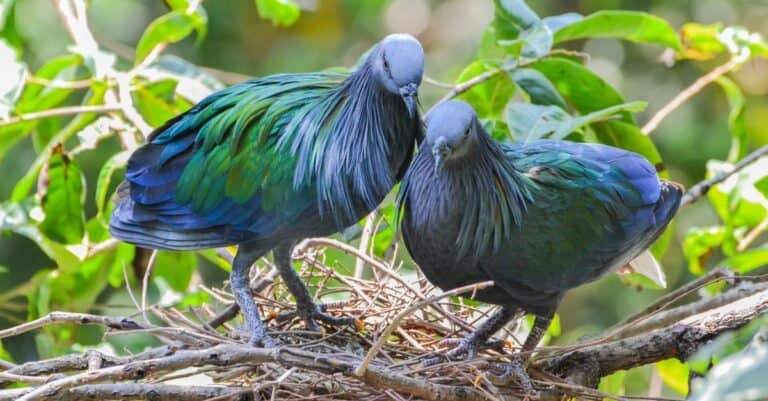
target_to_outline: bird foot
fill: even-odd
[[[273,348],[278,346],[282,343],[278,340],[273,338],[266,333],[252,333],[250,338],[248,341],[248,345],[254,347],[260,345],[266,348]]]
[[[303,305],[297,305],[296,310],[296,314],[305,321],[307,328],[314,331],[322,331],[322,329],[318,322],[333,326],[349,326],[353,325],[358,329],[360,328],[362,323],[357,319],[350,317],[337,317],[324,313],[324,306],[313,303]]]
[[[505,364],[493,364],[488,367],[494,370],[502,370],[501,374],[497,375],[489,373],[488,378],[491,383],[497,386],[507,386],[511,381],[516,381],[525,393],[525,399],[532,400],[539,399],[539,393],[535,389],[527,372],[527,362],[521,357],[517,356],[512,358],[510,362]]]
[[[423,361],[422,365],[426,367],[434,365],[447,360],[459,360],[461,356],[465,355],[464,359],[470,360],[476,357],[479,350],[484,349],[496,349],[503,348],[505,342],[496,340],[479,343],[473,340],[469,337],[463,338],[447,338],[440,341],[439,344],[442,347],[454,347],[442,356],[433,357]]]

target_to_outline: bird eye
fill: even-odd
[[[385,57],[383,60],[383,67],[385,71],[389,72],[390,68],[388,61],[387,61]]]
[[[464,136],[466,137],[470,135],[470,128],[467,128],[465,132],[464,131]]]

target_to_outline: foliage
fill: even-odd
[[[0,70],[5,74],[0,87],[0,161],[22,141],[32,141],[37,157],[15,185],[12,195],[0,204],[0,231],[29,237],[54,263],[33,275],[26,293],[29,319],[37,318],[51,310],[90,311],[109,287],[121,288],[137,252],[131,245],[114,243],[106,231],[112,196],[129,153],[144,141],[149,131],[223,85],[202,69],[178,57],[162,54],[167,47],[195,35],[199,43],[207,36],[208,16],[199,0],[166,0],[167,12],[150,23],[136,43],[135,58],[116,53],[78,26],[88,26],[67,0],[56,0],[61,16],[70,17],[73,45],[32,71],[23,57],[27,49],[13,16],[17,1],[0,1]],[[646,107],[644,102],[626,98],[604,78],[585,65],[588,55],[571,50],[572,41],[590,38],[613,38],[654,47],[677,63],[702,63],[713,59],[733,62],[734,68],[756,58],[768,58],[768,45],[762,37],[741,27],[687,23],[677,31],[663,18],[639,11],[605,10],[584,16],[574,13],[541,17],[522,0],[495,0],[495,18],[487,26],[475,58],[457,75],[457,88],[476,80],[458,96],[474,106],[485,123],[499,140],[529,141],[546,137],[610,144],[643,154],[663,172],[661,153],[634,116]],[[767,245],[753,245],[768,228],[768,158],[764,158],[714,187],[707,196],[722,224],[691,229],[684,241],[684,251],[691,273],[702,276],[713,264],[725,265],[740,273],[751,273],[768,264]],[[722,89],[730,111],[727,118],[732,137],[728,160],[707,163],[709,177],[729,171],[748,151],[744,113],[746,98],[735,81],[721,75],[715,82]],[[198,259],[192,254],[159,253],[154,281],[182,305],[206,300],[190,289]],[[277,27],[295,24],[302,11],[291,0],[255,0],[255,11]],[[39,335],[38,350],[44,356],[90,342],[86,334],[69,329]],[[667,360],[656,365],[657,372],[675,391],[686,393],[690,364]],[[395,235],[392,224],[394,209],[389,202],[379,210],[384,219],[372,248],[377,255],[385,256]],[[764,345],[754,345],[756,351],[737,353],[719,361],[709,373],[713,384],[729,366],[759,364],[754,356],[764,351]],[[88,189],[79,160],[97,152],[108,156],[96,174],[96,185]],[[600,389],[620,395],[630,374],[618,373],[603,379]],[[739,390],[741,384],[725,383],[714,389],[718,397],[705,399],[726,399],[726,392]],[[227,264],[209,250],[197,254],[225,268]],[[672,234],[671,229],[653,250],[660,258]],[[549,330],[552,336],[560,335],[559,325]],[[342,262],[350,259],[328,252]],[[10,299],[0,295],[0,305]]]

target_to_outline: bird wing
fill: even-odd
[[[487,270],[501,283],[508,280],[534,288],[555,292],[569,289],[597,278],[605,271],[623,266],[647,248],[659,235],[672,217],[679,203],[679,196],[668,196],[670,187],[663,185],[652,166],[641,155],[602,145],[544,140],[522,144],[505,145],[505,151],[518,171],[530,179],[534,199],[529,205],[522,224],[515,231],[511,240],[516,246],[505,248]]]
[[[174,118],[153,133],[148,144],[134,152],[127,165],[126,178],[130,185],[130,196],[115,212],[113,227],[122,223],[150,226],[159,224],[169,229],[194,231],[220,229],[225,231],[229,243],[239,242],[242,236],[264,235],[280,224],[291,221],[316,204],[315,188],[307,182],[294,183],[296,157],[288,146],[283,146],[281,139],[305,128],[302,121],[308,110],[307,105],[315,105],[344,79],[345,75],[330,73],[311,74],[282,74],[244,82],[213,94],[185,113]]]

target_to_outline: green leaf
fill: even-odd
[[[188,288],[197,265],[197,260],[195,253],[189,252],[158,251],[153,272],[155,276],[164,278],[170,287],[174,290],[180,292],[185,292]]]
[[[497,20],[500,17],[503,23],[518,31],[522,31],[540,22],[540,19],[532,9],[530,9],[524,0],[495,0]]]
[[[742,352],[724,359],[714,367],[703,381],[697,380],[694,384],[692,401],[760,401],[768,398],[768,383],[765,378],[765,374],[768,370],[768,345],[763,341],[756,340]]]
[[[723,90],[727,98],[730,109],[728,121],[731,134],[731,146],[728,156],[728,161],[734,163],[746,156],[747,152],[747,133],[745,119],[745,100],[742,92],[738,85],[729,78],[725,76],[717,77],[716,81]]]
[[[131,153],[130,151],[123,151],[111,156],[105,163],[100,170],[97,181],[95,193],[95,200],[97,208],[97,215],[104,224],[108,224],[109,216],[107,198],[108,192],[114,172],[124,167],[126,164]]]
[[[52,152],[58,144],[64,143],[70,138],[95,120],[99,114],[96,113],[80,113],[68,123],[66,127],[56,134],[49,142],[45,148],[37,157],[32,165],[22,178],[18,180],[13,189],[11,200],[18,202],[24,200],[35,185],[36,178],[40,170],[50,157]],[[95,82],[84,103],[88,105],[102,104],[107,89],[106,85],[96,85]]]
[[[505,111],[506,122],[516,140],[527,141],[540,139],[547,136],[553,139],[561,140],[570,134],[595,121],[609,117],[623,111],[638,111],[645,107],[645,102],[634,102],[609,107],[603,110],[596,111],[583,116],[573,117],[557,106],[544,106],[526,103],[510,103]],[[629,135],[620,135],[615,138],[606,138],[604,142],[609,142],[614,146],[624,145],[629,147],[638,148],[638,146],[634,146],[624,137]]]
[[[617,38],[639,43],[659,44],[677,50],[682,48],[676,32],[665,19],[643,12],[616,10],[603,10],[587,16],[580,20],[565,26],[558,30],[554,36],[554,42],[558,43],[570,40],[597,37],[604,37]]]
[[[584,17],[583,15],[576,13],[566,13],[559,15],[546,17],[542,19],[542,22],[554,33],[565,27],[575,23],[583,19]]]
[[[12,47],[4,40],[0,39],[0,68],[3,72],[3,78],[0,82],[0,120],[7,119],[15,109],[17,100],[19,99],[24,85],[27,73],[27,68],[25,64],[19,61],[16,50]]]
[[[644,110],[648,103],[638,101],[629,103],[611,106],[604,109],[595,111],[578,117],[573,118],[560,125],[552,135],[552,139],[562,139],[572,132],[586,125],[596,121],[605,119],[622,112],[638,112]],[[620,136],[615,138],[609,138],[613,142],[620,143],[624,138]],[[602,143],[607,143],[602,141]]]
[[[162,16],[152,22],[142,36],[138,43],[136,51],[136,65],[140,64],[155,47],[163,43],[175,43],[180,41],[187,37],[196,29],[199,37],[205,37],[207,20],[203,13],[196,12],[192,14],[188,14],[184,11],[180,11],[176,10]]]
[[[765,246],[747,250],[730,257],[723,261],[722,264],[741,274],[745,274],[758,268],[768,265],[768,246]]]
[[[24,41],[17,31],[16,16],[16,0],[0,0],[0,38],[2,38],[15,49],[20,56],[24,45]]]
[[[85,180],[78,165],[63,152],[62,146],[58,146],[52,153],[50,158],[40,175],[39,184],[41,199],[41,205],[45,214],[45,218],[39,225],[41,232],[47,237],[55,241],[65,244],[73,244],[78,243],[83,239],[85,222],[83,213],[84,191]]]
[[[63,102],[72,93],[72,89],[46,87],[39,84],[27,83],[16,105],[16,113],[21,114],[53,108]],[[74,55],[55,57],[38,70],[35,76],[48,80],[66,80],[74,78],[78,66],[82,64],[82,57]],[[21,122],[16,124],[0,127],[0,160],[20,140],[29,134],[41,122],[38,120]]]
[[[293,25],[299,18],[301,11],[298,5],[290,0],[256,0],[257,11],[262,18],[270,20],[274,26],[280,26],[285,27]]]
[[[681,58],[696,60],[707,60],[712,58],[717,55],[727,51],[726,47],[719,38],[723,28],[722,24],[705,25],[697,23],[687,23],[682,26],[680,35],[682,38],[684,48],[679,54]]]
[[[531,67],[544,74],[566,100],[581,114],[586,114],[625,102],[619,92],[594,73],[579,63],[561,57],[552,57],[535,62]],[[632,116],[628,113],[622,113],[622,122],[634,123]]]
[[[521,56],[536,59],[544,56],[550,51],[553,43],[552,30],[521,0],[495,0],[496,8],[494,24],[496,35],[497,44],[515,58]]]
[[[156,127],[162,125],[167,121],[185,110],[184,105],[179,105],[175,98],[175,94],[177,83],[174,79],[166,79],[146,85],[140,85],[137,89],[132,92],[136,106],[139,111],[149,124]]]
[[[690,271],[695,274],[700,275],[704,273],[704,268],[713,249],[721,246],[725,238],[725,228],[720,226],[713,227],[698,227],[689,229],[683,242],[683,251],[688,263]]]
[[[526,68],[515,69],[511,74],[511,77],[520,88],[528,94],[531,103],[539,105],[554,105],[564,110],[568,109],[565,101],[552,84],[542,73],[534,69]]]
[[[480,118],[498,118],[506,105],[514,94],[515,90],[515,86],[507,74],[498,73],[489,79],[473,87],[458,97],[473,106]],[[495,70],[495,68],[482,61],[476,61],[465,68],[457,80],[457,83],[465,82],[484,73]]]
[[[654,364],[664,383],[674,390],[682,395],[687,395],[689,391],[688,385],[690,370],[688,365],[675,358],[672,358],[657,362]]]
[[[616,396],[620,396],[625,394],[625,381],[627,374],[626,370],[615,371],[613,374],[601,378],[599,385],[598,390],[605,393]]]
[[[571,120],[571,116],[559,107],[550,105],[546,106],[527,103],[512,102],[507,105],[505,112],[505,120],[510,131],[514,139],[518,141],[528,142],[542,138],[558,129],[559,126],[568,121]]]

